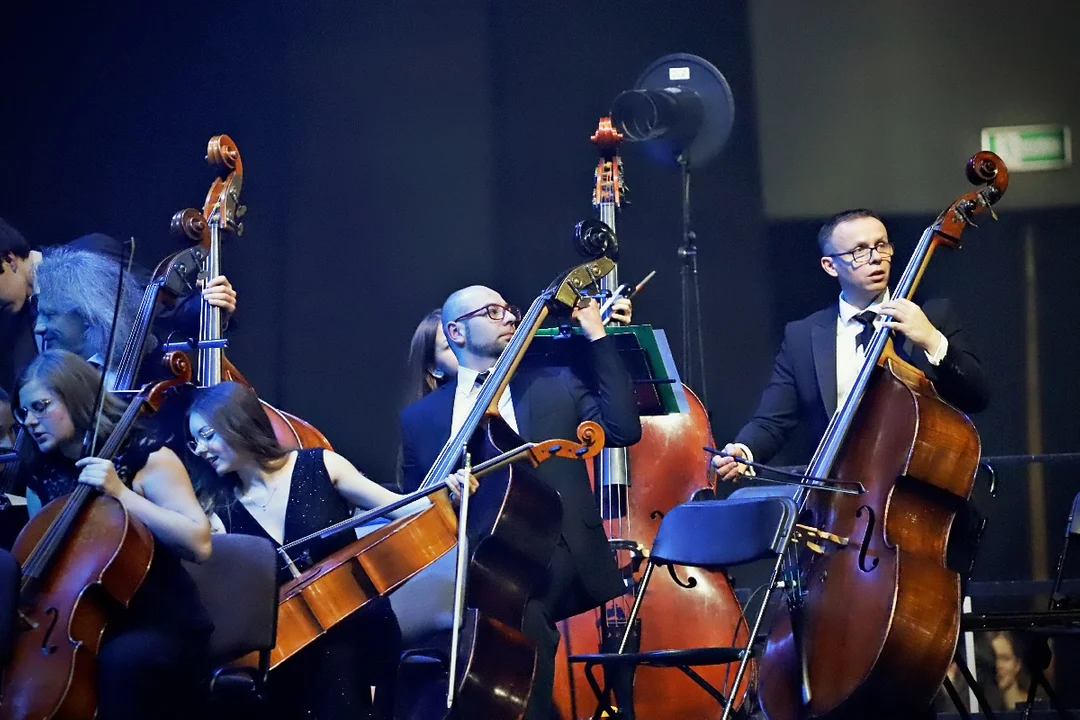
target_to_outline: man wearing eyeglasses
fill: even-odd
[[[537,644],[539,657],[527,719],[553,718],[552,698],[555,655],[560,638],[554,622],[593,608],[624,592],[624,584],[614,560],[591,489],[585,463],[555,457],[529,472],[560,493],[563,509],[561,536],[550,564],[547,581],[537,588],[525,612],[523,632]],[[584,420],[596,421],[605,429],[607,446],[631,446],[641,438],[641,426],[629,374],[606,331],[595,300],[572,312],[587,339],[588,377],[580,377],[567,368],[520,368],[499,400],[499,413],[511,428],[528,441],[575,437],[577,425]],[[401,415],[403,458],[402,476],[405,490],[416,489],[448,439],[462,427],[477,398],[484,377],[509,342],[523,314],[495,291],[484,286],[472,286],[451,294],[442,308],[443,330],[459,365],[457,378],[404,409]],[[450,616],[453,553],[442,568],[433,568],[431,574],[444,573],[442,586],[429,578],[427,617]],[[411,620],[404,614],[423,614],[419,602],[406,602],[410,588],[408,584],[391,598],[404,630]],[[614,318],[629,323],[632,307],[627,299],[614,305]]]
[[[818,236],[822,269],[839,282],[841,292],[838,303],[787,325],[771,378],[762,395],[756,414],[724,449],[726,454],[765,463],[778,453],[799,426],[804,424],[814,440],[823,436],[830,417],[844,401],[856,377],[875,328],[884,324],[900,335],[893,341],[899,356],[924,372],[944,399],[966,413],[977,413],[987,406],[989,390],[980,362],[967,346],[960,326],[945,300],[931,300],[922,307],[907,299],[890,297],[888,285],[894,250],[882,221],[871,210],[859,209],[842,212],[823,225]],[[720,480],[732,480],[741,474],[754,474],[729,456],[716,456],[712,463]],[[883,321],[881,315],[890,315],[893,320]]]

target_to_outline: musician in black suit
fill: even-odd
[[[527,719],[553,717],[551,702],[555,653],[560,639],[554,623],[597,606],[625,591],[605,534],[584,463],[555,457],[530,472],[560,493],[563,509],[561,536],[550,565],[547,581],[537,590],[526,610],[522,631],[538,645],[540,659]],[[573,312],[588,340],[590,377],[580,377],[566,368],[541,368],[518,371],[499,401],[500,414],[524,439],[535,441],[558,437],[573,438],[580,421],[597,420],[605,430],[607,446],[628,446],[640,440],[641,426],[633,395],[632,380],[606,333],[595,302]],[[492,289],[474,285],[451,294],[442,308],[443,328],[459,364],[458,377],[404,409],[400,416],[403,448],[402,477],[405,491],[416,489],[449,438],[460,428],[472,407],[479,390],[478,376],[492,367],[510,339],[522,315]],[[629,321],[629,302],[619,304],[621,320]]]
[[[33,270],[41,255],[33,250],[23,236],[13,227],[0,218],[0,388],[11,392],[18,374],[38,354],[33,332],[36,314],[31,298],[33,294]]]
[[[893,249],[882,221],[870,210],[858,209],[838,214],[823,226],[818,237],[823,271],[837,279],[842,291],[838,303],[787,325],[769,384],[765,387],[756,414],[724,449],[727,456],[716,456],[712,462],[720,479],[731,480],[748,470],[729,455],[767,463],[786,443],[798,426],[805,425],[815,441],[823,435],[830,418],[853,384],[874,328],[883,324],[896,331],[895,348],[902,358],[924,372],[945,400],[967,414],[982,411],[988,403],[988,383],[978,359],[968,346],[960,324],[945,299],[930,300],[922,307],[906,299],[890,297],[888,286]],[[893,317],[888,323],[879,319],[883,313]]]

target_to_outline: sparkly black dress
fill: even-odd
[[[400,651],[400,632],[388,602],[381,599],[338,625],[270,673],[269,687],[274,717],[280,720],[325,720],[377,718],[388,717],[393,704],[393,683]],[[284,523],[284,542],[288,543],[350,517],[353,511],[333,486],[323,460],[323,449],[298,450],[291,479]],[[357,535],[347,531],[323,540],[317,539],[289,554],[301,571],[354,541]],[[280,546],[239,501],[217,511],[227,531],[265,537]],[[283,584],[293,576],[283,567],[278,578]],[[374,708],[371,698],[370,686],[377,687]]]
[[[148,718],[186,718],[201,706],[208,671],[206,655],[208,640],[213,628],[212,622],[201,602],[197,587],[175,553],[162,542],[156,542],[152,562],[146,577],[127,609],[109,621],[98,657],[99,719],[104,720],[144,720]],[[40,457],[29,469],[26,481],[44,504],[71,492],[76,486],[79,470],[72,460],[53,454]],[[114,459],[118,475],[129,487],[137,472],[144,466],[150,453],[162,447],[162,441],[153,437],[144,435],[129,442]]]

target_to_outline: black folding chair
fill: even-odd
[[[691,502],[675,507],[664,517],[653,544],[626,626],[633,627],[656,566],[682,566],[721,570],[768,558],[779,559],[796,518],[797,510],[790,488],[752,487],[738,490],[725,500]],[[595,676],[595,667],[600,666],[613,675],[628,668],[631,673],[638,667],[676,668],[688,676],[719,703],[722,710],[728,702],[722,691],[712,686],[693,667],[728,664],[741,661],[750,653],[754,638],[751,634],[746,647],[677,648],[645,652],[581,654],[570,656],[570,663],[584,663],[587,681],[599,701],[593,719],[624,717],[610,704],[611,688],[601,688]],[[770,586],[765,592],[758,619],[765,613],[772,591]]]
[[[0,549],[0,668],[6,667],[11,657],[15,633],[15,627],[21,579],[21,571],[17,562],[10,552]]]
[[[199,588],[201,599],[215,625],[210,641],[209,657],[213,670],[210,681],[210,698],[213,705],[255,702],[262,698],[268,672],[270,651],[275,646],[278,604],[277,569],[277,553],[268,539],[238,534],[215,534],[212,539],[213,549],[209,561],[200,564],[184,563]],[[225,664],[254,652],[259,654],[258,667],[230,666]]]

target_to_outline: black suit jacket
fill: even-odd
[[[738,434],[735,441],[750,447],[756,461],[767,462],[781,449],[798,426],[805,423],[814,441],[822,437],[829,421],[836,409],[836,326],[839,308],[834,304],[805,318],[789,323],[785,328],[783,342],[776,358],[771,379],[763,393],[755,416]],[[960,325],[947,300],[933,299],[921,306],[928,319],[948,340],[948,351],[937,368],[929,363],[926,354],[901,335],[893,335],[898,355],[925,373],[943,399],[966,413],[977,413],[986,407],[989,397],[988,384],[978,358],[968,347]]]
[[[25,368],[37,356],[37,346],[35,341],[34,330],[37,315],[35,298],[30,298],[19,312],[13,315],[0,314],[0,386],[10,394],[14,391],[14,385],[18,377]]]
[[[520,436],[534,442],[552,438],[575,438],[577,425],[584,420],[596,421],[605,429],[607,446],[618,447],[635,444],[641,437],[641,425],[634,399],[632,381],[610,337],[588,343],[590,376],[582,378],[564,366],[520,369],[511,380],[510,389]],[[625,589],[612,556],[583,461],[554,458],[529,471],[558,492],[563,506],[562,537],[571,554],[577,574],[589,598],[582,598],[582,606],[555,609],[561,615],[569,616],[588,609],[621,594]],[[402,410],[400,418],[403,453],[402,479],[405,491],[416,490],[450,436],[456,383],[450,382]]]

